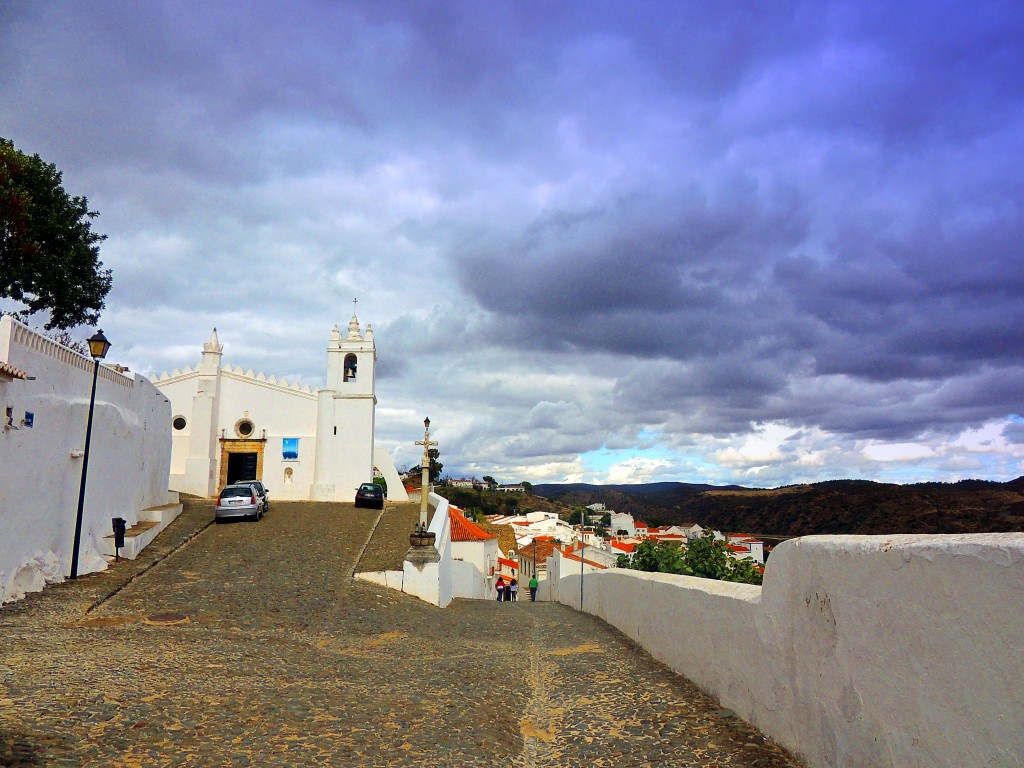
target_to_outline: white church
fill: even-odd
[[[376,349],[371,324],[363,332],[354,313],[344,336],[336,325],[328,339],[326,387],[318,390],[222,363],[223,348],[215,329],[203,347],[199,367],[164,373],[153,379],[154,386],[170,400],[172,416],[171,489],[203,497],[214,497],[225,484],[255,478],[269,488],[272,499],[294,500],[353,501],[356,487],[381,475],[386,480],[389,500],[407,501],[407,495],[388,451],[375,448],[375,381]]]

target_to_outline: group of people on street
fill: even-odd
[[[506,582],[503,577],[499,576],[495,586],[497,594],[497,602],[508,601],[513,602],[517,601],[519,588],[517,579],[513,578]],[[530,598],[531,601],[536,601],[536,595],[538,584],[536,577],[532,577],[529,582]]]

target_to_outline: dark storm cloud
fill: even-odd
[[[830,2],[725,3],[513,2],[378,3],[305,1],[246,6],[206,2],[83,4],[11,2],[0,4],[0,134],[56,162],[101,207],[106,260],[116,271],[108,318],[122,334],[141,333],[171,368],[186,336],[200,344],[220,317],[239,327],[223,331],[249,366],[265,361],[315,380],[330,324],[347,321],[355,295],[375,323],[383,352],[378,374],[395,422],[435,401],[438,424],[459,425],[448,455],[525,467],[571,463],[574,454],[640,445],[657,433],[676,446],[751,434],[751,424],[791,424],[803,451],[820,429],[854,441],[948,434],[1019,411],[1024,384],[1024,254],[1024,7],[1018,3]],[[255,311],[224,306],[225,287],[243,282]]]

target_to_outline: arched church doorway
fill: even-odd
[[[237,452],[228,454],[228,466],[226,484],[232,484],[244,480],[257,480],[257,461],[258,455],[254,452]]]
[[[221,450],[219,479],[221,488],[228,484],[246,480],[263,480],[263,464],[265,439],[257,439],[251,440],[220,438]]]

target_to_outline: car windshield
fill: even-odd
[[[366,493],[376,493],[380,490],[377,485],[371,484],[363,484],[360,489],[361,492]]]
[[[226,498],[246,496],[252,496],[253,494],[252,489],[247,486],[233,486],[229,487],[225,487],[221,493],[221,498]]]

